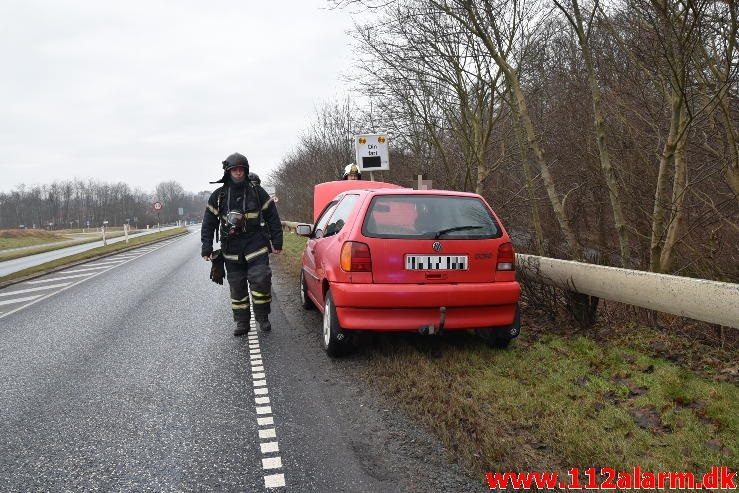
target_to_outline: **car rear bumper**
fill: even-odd
[[[516,282],[501,282],[497,283],[476,283],[451,285],[415,284],[365,284],[331,283],[331,290],[340,325],[349,330],[412,331],[431,325],[438,327],[441,320],[441,307],[446,307],[444,328],[449,330],[504,326],[512,324],[515,316],[516,305],[520,297],[520,285]]]

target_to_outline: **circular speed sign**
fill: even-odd
[[[162,209],[162,204],[159,202],[155,202],[153,205],[154,209],[158,211]]]

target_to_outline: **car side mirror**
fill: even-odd
[[[312,226],[308,224],[298,224],[296,227],[296,234],[297,234],[301,236],[310,236],[312,232]]]

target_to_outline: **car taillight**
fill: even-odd
[[[347,272],[372,272],[372,265],[369,247],[367,244],[358,242],[348,241],[343,244],[341,252],[340,263],[342,269]]]
[[[513,247],[511,243],[504,243],[499,246],[497,260],[497,271],[510,271],[514,270],[515,264],[515,255]]]

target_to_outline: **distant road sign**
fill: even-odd
[[[163,206],[162,205],[160,202],[155,202],[153,205],[154,209],[158,211],[161,210]]]
[[[178,214],[179,216],[183,216],[184,214],[184,208],[180,208],[182,207],[178,208]]]

